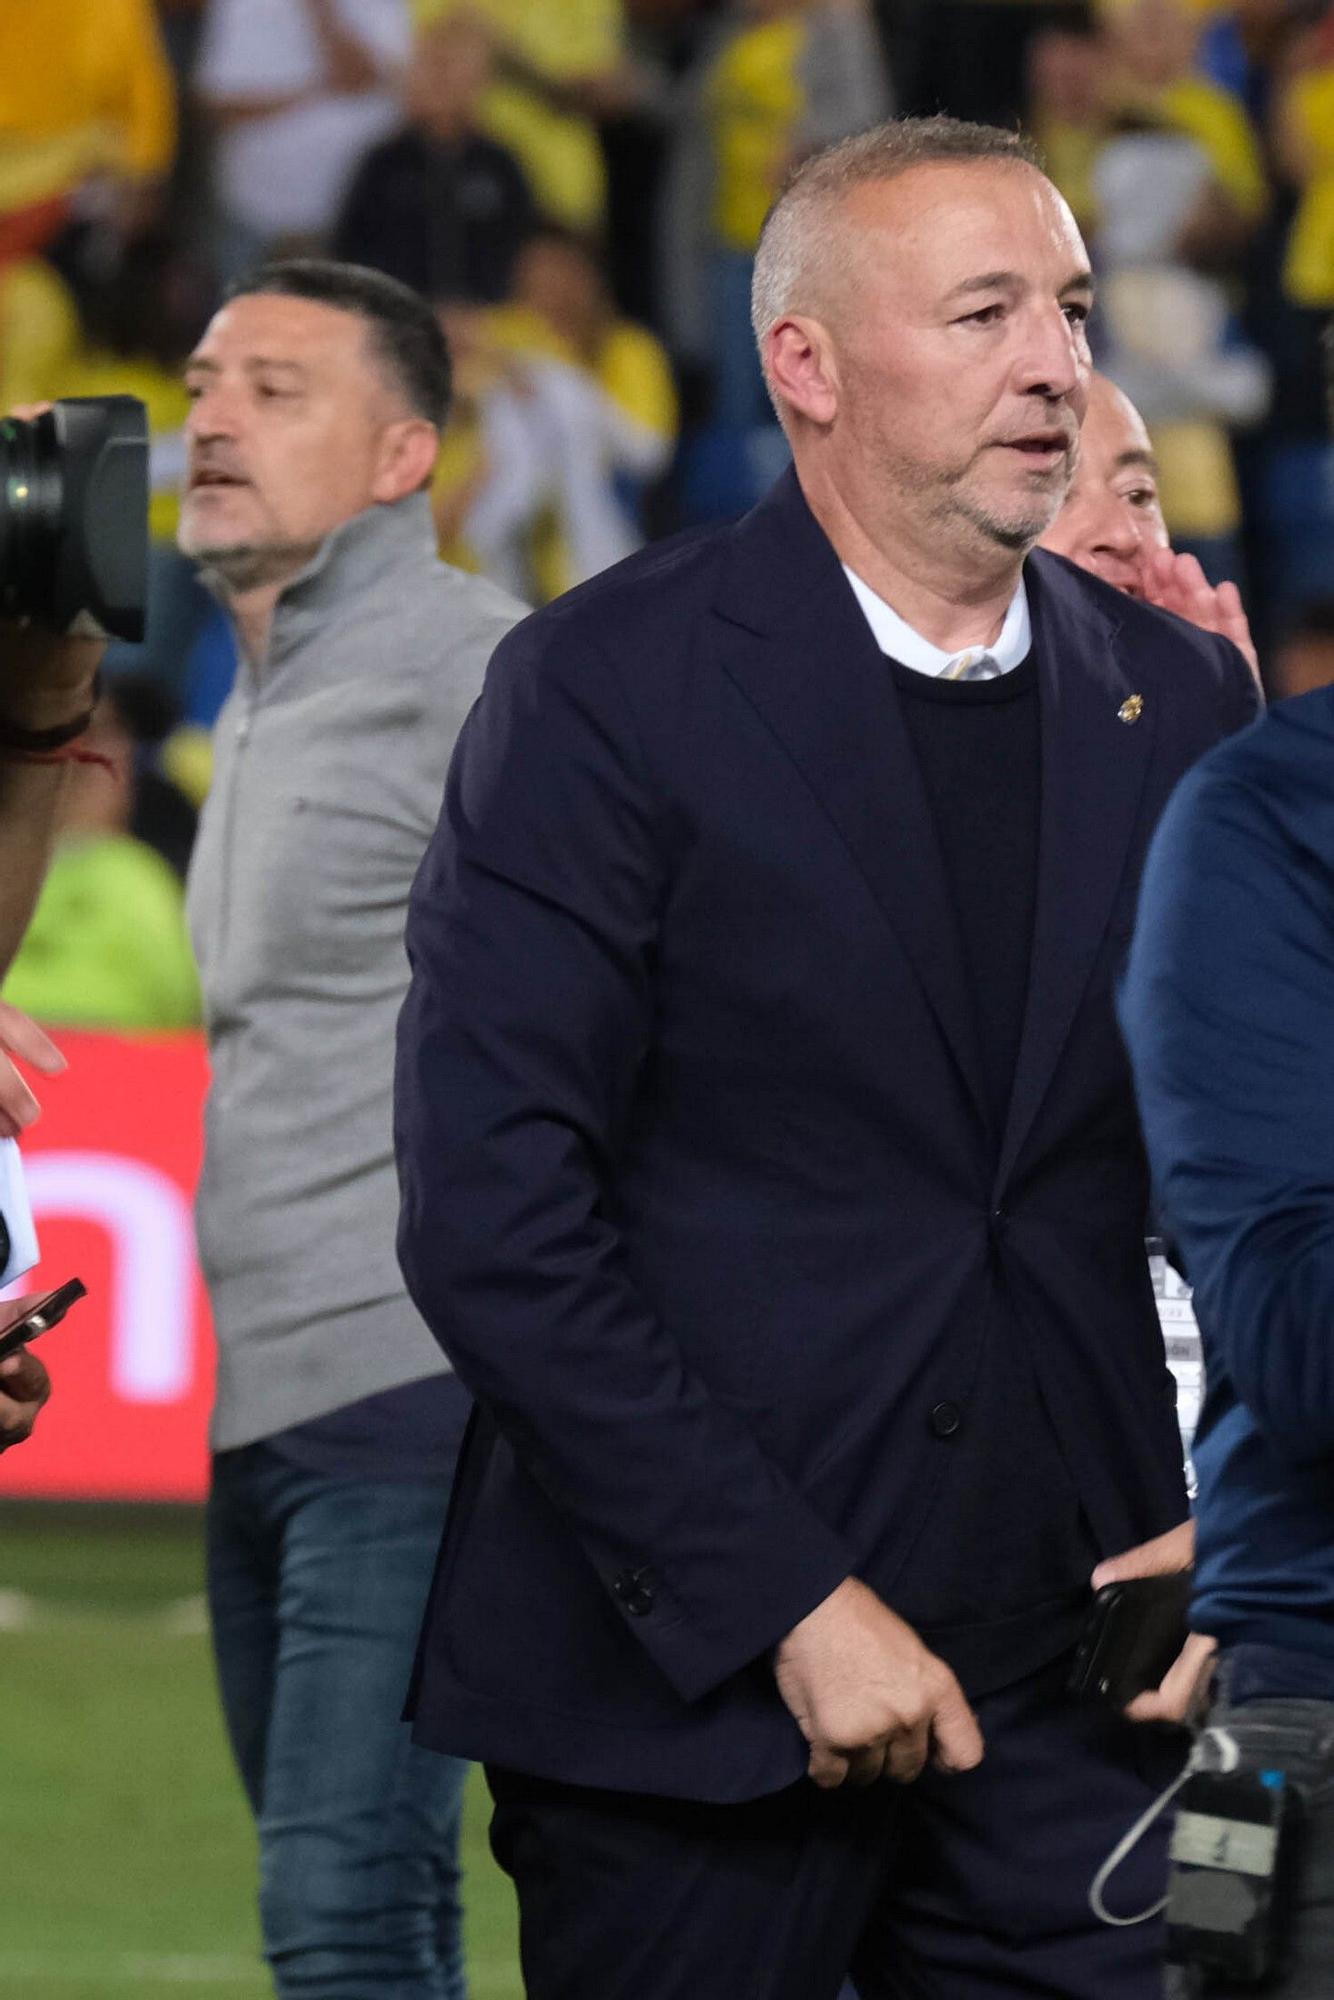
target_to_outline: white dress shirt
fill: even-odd
[[[320,46],[304,0],[212,0],[205,16],[194,81],[205,101],[291,95],[302,100],[266,115],[251,117],[218,133],[215,175],[220,202],[229,218],[263,241],[287,235],[321,235],[332,229],[347,182],[362,156],[395,128],[403,115],[398,90],[387,83],[348,93],[323,88]],[[338,20],[388,72],[405,71],[411,59],[413,27],[410,0],[336,0]]]
[[[7,1285],[31,1269],[39,1260],[37,1237],[19,1149],[14,1140],[0,1140],[0,1215],[4,1221],[7,1253],[0,1274],[0,1285]]]
[[[875,593],[846,563],[842,566],[881,651],[913,670],[934,678],[978,680],[1000,677],[1021,664],[1031,650],[1032,626],[1025,585],[1022,576],[1008,609],[999,636],[989,648],[975,647],[952,653],[942,650],[909,626],[889,604]]]

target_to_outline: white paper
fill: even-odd
[[[39,1259],[38,1241],[19,1148],[16,1140],[0,1140],[0,1209],[9,1237],[9,1256],[0,1272],[0,1284],[8,1285],[34,1267]]]

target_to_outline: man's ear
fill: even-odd
[[[382,436],[377,470],[372,489],[372,500],[381,504],[391,503],[425,487],[430,481],[440,446],[440,434],[437,427],[424,418],[412,416],[389,425]]]
[[[788,316],[776,322],[765,336],[764,351],[767,377],[774,392],[783,405],[815,425],[828,426],[836,416],[840,401],[837,361],[829,331],[821,321],[803,316]]]

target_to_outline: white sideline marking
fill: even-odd
[[[0,1951],[0,1981],[23,1979],[31,1982],[94,1979],[112,1984],[132,1986],[148,1983],[181,1986],[256,1983],[264,1977],[262,1959],[230,1954],[61,1953]]]
[[[108,1956],[98,1953],[19,1952],[0,1950],[0,1990],[11,1991],[8,1982],[21,1980],[33,1984],[93,1979],[110,1986],[220,1986],[246,1984],[262,1987],[265,1975],[263,1962],[257,1951],[253,1958],[235,1954],[158,1954],[124,1953]],[[515,1994],[516,1970],[509,1964],[485,1956],[469,1960],[469,1981],[478,2000],[490,1993],[498,1996]]]
[[[170,1603],[154,1615],[153,1622],[161,1629],[172,1634],[186,1636],[205,1636],[209,1629],[207,1600],[202,1592]]]
[[[92,1607],[60,1599],[51,1600],[0,1587],[0,1633],[11,1631],[66,1632],[91,1626],[99,1629],[140,1626],[173,1636],[196,1637],[208,1634],[207,1601],[202,1593],[127,1612],[111,1606]]]

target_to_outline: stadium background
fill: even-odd
[[[434,494],[443,549],[539,600],[649,537],[740,512],[784,461],[748,349],[744,290],[758,226],[777,179],[802,150],[895,109],[1026,121],[1087,232],[1103,289],[1094,347],[1150,418],[1173,538],[1244,587],[1272,697],[1334,679],[1334,458],[1323,416],[1319,335],[1334,302],[1334,8],[1324,0],[1105,0],[469,0],[8,0],[0,15],[0,407],[35,397],[126,389],[148,401],[154,434],[154,589],[145,646],[113,649],[100,736],[120,757],[121,781],[82,775],[51,881],[5,995],[52,1025],[71,1062],[26,1147],[44,1257],[36,1283],[82,1273],[93,1296],[44,1347],[58,1390],[35,1440],[0,1466],[0,1685],[4,1690],[0,1997],[53,2000],[177,1991],[255,2000],[269,1990],[257,1957],[251,1833],[217,1720],[204,1633],[199,1526],[212,1347],[189,1225],[206,1069],[180,899],[195,814],[208,786],[208,733],[235,666],[225,626],[171,548],[184,404],[176,373],[229,275],[266,250],[336,249],[417,279],[436,299],[457,352],[458,402]],[[476,2000],[519,1995],[511,1899],[485,1852],[483,1799],[473,1791],[467,1837],[470,1968]]]

